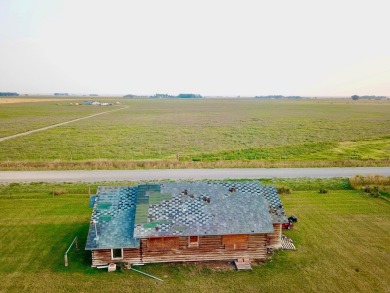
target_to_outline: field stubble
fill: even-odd
[[[135,99],[121,101],[130,108],[33,134],[2,142],[0,152],[0,169],[16,169],[53,168],[57,169],[88,168],[96,169],[127,168],[213,167],[332,166],[389,166],[390,152],[390,102],[357,103],[348,101],[312,100],[289,101],[229,100],[175,100],[167,99],[151,100]],[[4,109],[0,122],[11,126],[4,129],[2,135],[24,131],[28,128],[42,126],[54,115],[58,120],[72,118],[76,115],[86,116],[86,112],[101,111],[100,107],[58,105],[49,102],[40,104],[38,112],[31,111],[29,104],[1,105]]]

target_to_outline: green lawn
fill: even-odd
[[[70,252],[70,265],[67,269],[63,267],[63,254],[75,235],[79,235],[81,247],[84,247],[91,211],[88,207],[87,185],[66,184],[53,186],[37,184],[1,186],[0,191],[0,291],[22,292],[99,292],[103,291],[116,292],[310,292],[389,292],[390,288],[390,236],[390,203],[382,198],[375,198],[354,190],[330,190],[328,194],[319,194],[317,186],[348,188],[344,180],[324,181],[307,184],[300,189],[308,189],[310,185],[314,190],[293,191],[292,194],[282,195],[282,199],[288,214],[294,213],[299,219],[294,229],[286,233],[294,240],[298,251],[282,251],[275,254],[272,260],[254,268],[252,272],[217,271],[195,264],[163,264],[147,265],[139,269],[164,279],[162,283],[130,271],[111,273],[90,268],[90,254],[82,249],[78,253]],[[64,194],[53,197],[52,191],[62,189]],[[279,182],[278,184],[291,184],[291,182]]]
[[[390,101],[309,100],[289,101],[277,101],[221,99],[184,100],[162,99],[123,99],[121,104],[128,106],[126,110],[110,113],[45,131],[5,141],[0,143],[0,169],[69,168],[129,168],[138,167],[130,162],[148,161],[148,167],[168,167],[173,164],[180,167],[204,167],[257,166],[283,164],[289,166],[314,165],[321,166],[356,165],[388,165],[390,161]],[[3,135],[27,130],[89,114],[96,111],[102,111],[103,107],[83,106],[71,106],[54,102],[0,105],[0,123],[7,126],[2,128]]]

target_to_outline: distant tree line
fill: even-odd
[[[369,99],[369,100],[373,99],[377,100],[384,99],[388,98],[385,96],[380,96],[370,95],[372,96],[367,95],[363,96],[354,95],[350,97],[354,100],[365,99]]]
[[[70,94],[66,93],[54,93],[55,96],[67,96]]]
[[[176,96],[167,94],[160,94],[158,93],[152,96],[149,96],[149,98],[176,98]]]
[[[137,95],[131,94],[126,94],[128,95],[124,95],[123,98],[148,98],[148,96]]]
[[[262,99],[300,99],[303,97],[299,96],[291,96],[275,95],[266,95],[264,96],[255,96],[255,98]]]
[[[0,92],[0,96],[19,96],[19,94],[15,92]]]
[[[128,95],[124,95],[123,98],[135,98],[138,96],[131,94],[126,94]]]
[[[153,98],[180,98],[184,99],[193,98],[202,98],[204,97],[198,94],[180,94],[176,96],[174,95],[165,94],[161,94],[157,93],[157,94],[150,96],[144,96],[129,94],[122,97],[127,98],[146,98],[144,97]]]
[[[197,94],[180,94],[176,97],[179,98],[202,98],[202,96]]]

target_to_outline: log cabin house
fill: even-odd
[[[200,261],[248,259],[253,260],[265,260],[268,248],[281,248],[281,226],[288,221],[279,197],[274,187],[264,186],[257,182],[172,182],[122,187],[99,187],[96,195],[91,198],[90,205],[93,209],[85,250],[92,250],[92,267],[104,266],[111,263],[143,264],[147,263]]]

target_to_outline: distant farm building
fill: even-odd
[[[275,188],[261,185],[256,182],[171,182],[159,184],[149,184],[127,187],[99,187],[96,195],[91,198],[90,205],[93,209],[86,246],[86,250],[92,250],[92,267],[104,266],[111,263],[125,262],[131,264],[220,260],[266,260],[267,248],[281,248],[282,224],[288,222],[284,209]]]
[[[101,102],[90,100],[86,101],[85,100],[83,104],[86,105],[101,106],[110,106],[113,104],[105,102]]]

